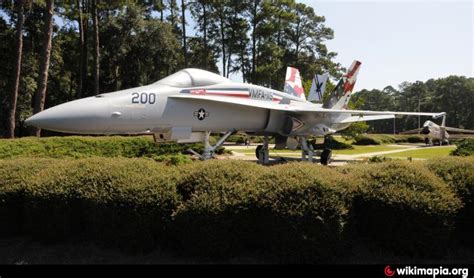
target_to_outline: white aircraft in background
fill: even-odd
[[[394,118],[395,115],[413,115],[436,116],[436,113],[348,110],[347,105],[351,95],[361,63],[355,60],[324,103],[313,103],[306,100],[298,69],[288,67],[284,92],[252,84],[234,82],[217,74],[203,70],[190,68],[181,70],[152,84],[75,100],[47,109],[27,119],[26,124],[53,131],[81,134],[152,134],[156,142],[174,141],[181,143],[205,141],[204,153],[200,154],[202,159],[211,159],[215,150],[232,134],[238,131],[250,134],[264,136],[264,144],[258,147],[257,154],[260,163],[266,164],[269,160],[268,136],[277,136],[281,138],[296,138],[302,149],[302,159],[312,161],[316,151],[308,141],[308,136],[324,136],[346,128],[353,122]],[[322,164],[329,164],[331,157],[331,149],[324,149],[319,155]],[[210,133],[225,133],[213,147],[209,142]],[[316,99],[317,88],[322,89],[322,84],[313,84],[314,88],[310,99]]]
[[[402,132],[399,134],[423,134],[425,138],[425,143],[429,146],[434,146],[433,142],[437,141],[440,146],[444,144],[449,144],[449,137],[456,137],[460,138],[465,137],[460,134],[474,134],[474,130],[470,130],[450,127],[445,127],[445,114],[439,115],[443,117],[441,126],[429,120],[424,123],[422,128],[414,129]],[[457,135],[452,136],[447,132],[448,131]]]

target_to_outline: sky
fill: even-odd
[[[327,42],[328,50],[339,53],[334,60],[347,68],[354,59],[361,60],[362,64],[354,91],[369,89],[382,89],[390,84],[396,88],[399,84],[405,81],[411,82],[420,81],[452,75],[461,75],[472,77],[474,72],[474,26],[474,6],[473,1],[380,1],[298,0],[313,7],[318,15],[323,15],[326,19],[326,25],[334,30],[335,38]]]
[[[474,0],[439,0],[435,1],[421,0],[416,1],[405,0],[296,0],[313,7],[316,14],[326,16],[326,26],[334,29],[335,38],[326,42],[329,50],[339,53],[334,60],[347,68],[354,59],[361,61],[362,65],[354,91],[365,89],[382,89],[389,85],[396,87],[405,81],[412,82],[444,77],[451,75],[460,75],[472,77],[474,73]],[[190,36],[195,35],[195,22],[189,21],[186,34]],[[230,77],[236,81],[242,81],[241,73]],[[56,17],[55,22],[61,24],[60,20]],[[188,11],[187,20],[192,19]],[[217,66],[222,67],[220,60]]]

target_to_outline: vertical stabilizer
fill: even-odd
[[[328,73],[325,73],[321,75],[316,74],[313,79],[311,87],[308,98],[308,102],[309,101],[316,103],[322,103],[327,80],[328,80]]]
[[[299,97],[304,100],[306,99],[302,85],[302,82],[300,74],[298,69],[291,67],[287,67],[286,75],[285,79],[284,90],[285,93]]]
[[[332,92],[330,97],[323,105],[324,108],[343,109],[347,108],[348,103],[357,78],[358,73],[360,68],[361,62],[355,60],[351,65],[347,71],[339,81],[335,88]]]

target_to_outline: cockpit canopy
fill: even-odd
[[[426,121],[423,125],[423,127],[429,127],[433,126],[433,122],[432,122],[428,120],[429,121]]]
[[[214,85],[214,84],[227,83],[232,82],[232,81],[224,77],[214,73],[207,71],[199,69],[192,68],[188,68],[179,71],[154,83],[155,84],[181,88]]]

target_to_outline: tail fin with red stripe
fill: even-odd
[[[361,62],[355,60],[351,65],[347,71],[339,81],[335,88],[332,92],[330,98],[323,104],[323,108],[343,109],[347,108],[347,105],[350,99],[351,94],[355,84],[358,73],[360,68]]]
[[[302,83],[301,77],[298,69],[291,67],[287,67],[286,75],[285,80],[284,91],[285,93],[299,97],[304,100],[306,100]]]

